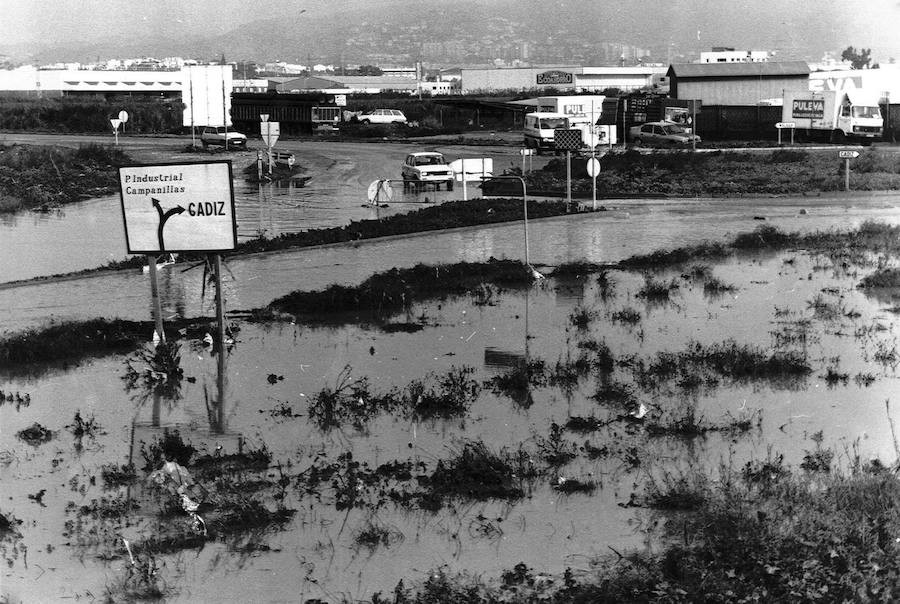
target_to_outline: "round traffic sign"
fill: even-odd
[[[123,110],[119,112],[118,117],[120,119],[122,123],[126,123],[128,120],[129,116],[127,112],[128,111]]]
[[[590,158],[587,162],[586,167],[588,175],[592,177],[596,177],[600,173],[601,169],[600,162],[595,158]]]
[[[385,201],[391,201],[393,196],[393,191],[389,182],[385,180],[375,180],[369,185],[367,193],[367,198],[370,203],[377,203]]]

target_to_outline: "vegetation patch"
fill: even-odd
[[[117,148],[92,143],[75,149],[54,146],[12,145],[0,146],[0,213],[32,209],[48,210],[55,207],[87,198],[110,194],[118,190],[118,179],[117,166],[130,162],[130,158]]]
[[[438,509],[443,501],[456,498],[480,500],[498,499],[507,500],[516,500],[524,497],[527,478],[535,476],[535,469],[529,456],[523,451],[510,452],[504,449],[494,453],[482,442],[467,442],[455,456],[447,460],[439,460],[432,474],[419,479],[421,485],[427,492],[422,501],[422,507]]]
[[[11,366],[31,363],[77,359],[92,355],[115,353],[133,349],[139,341],[146,341],[149,323],[118,320],[95,319],[81,322],[70,321],[53,323],[46,327],[29,329],[15,334],[8,335],[0,339],[0,366]]]
[[[26,443],[32,446],[37,446],[50,441],[54,436],[54,432],[36,422],[27,428],[25,428],[16,433],[17,437]]]
[[[861,280],[858,286],[861,289],[896,288],[900,288],[900,268],[885,268],[879,270],[872,274],[867,276]]]
[[[333,285],[325,290],[312,292],[296,291],[273,301],[268,308],[274,311],[316,319],[324,315],[334,318],[342,313],[354,313],[378,317],[385,317],[407,308],[415,302],[427,299],[441,298],[451,295],[464,295],[484,284],[492,284],[509,287],[525,287],[531,284],[534,278],[530,269],[521,262],[505,260],[493,260],[486,263],[461,263],[450,265],[427,265],[421,264],[409,269],[394,269],[374,275],[356,287]]]
[[[395,388],[384,394],[372,393],[367,378],[351,379],[351,369],[347,365],[338,376],[335,387],[326,387],[314,396],[309,408],[309,416],[320,429],[327,430],[338,428],[348,424],[362,431],[369,421],[380,414],[402,412],[408,417],[421,419],[458,417],[464,415],[480,394],[481,386],[471,376],[475,369],[468,367],[451,367],[444,375],[428,374],[424,379],[411,381],[405,388]]]
[[[768,152],[752,153],[733,151],[643,153],[634,149],[616,150],[602,157],[603,169],[596,179],[596,190],[601,197],[632,196],[728,196],[798,194],[814,191],[837,191],[843,188],[843,172],[840,164],[831,151],[779,149]],[[872,149],[860,155],[860,169],[853,168],[856,176],[855,189],[864,190],[900,188],[898,161],[891,151]],[[529,192],[546,195],[564,195],[567,189],[567,168],[565,160],[553,159],[542,169],[525,174]],[[586,172],[586,159],[576,159],[571,162],[571,190],[574,197],[590,197],[594,181]],[[511,189],[502,180],[496,188],[505,191]]]
[[[804,377],[812,371],[805,354],[799,351],[778,350],[770,354],[755,346],[739,344],[732,339],[718,344],[706,346],[698,342],[691,342],[685,351],[678,353],[660,352],[648,362],[632,359],[631,365],[639,382],[650,387],[662,380],[675,380],[684,387],[691,388],[707,383],[714,383],[718,376],[738,381],[763,379],[775,381]]]

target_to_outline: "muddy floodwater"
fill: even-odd
[[[696,467],[711,473],[781,453],[793,467],[820,443],[868,457],[896,460],[898,329],[895,300],[865,296],[856,286],[875,264],[838,262],[799,250],[646,274],[625,271],[541,280],[526,291],[485,288],[465,297],[417,304],[385,326],[239,323],[224,357],[196,338],[179,341],[183,377],[162,388],[140,379],[128,381],[126,360],[141,371],[139,358],[118,356],[0,376],[0,446],[1,512],[15,524],[2,540],[2,596],[12,602],[109,599],[115,602],[152,588],[172,602],[295,602],[316,597],[331,603],[392,593],[399,580],[411,586],[434,570],[467,571],[490,580],[521,561],[542,573],[587,568],[595,556],[654,546],[654,515],[639,503],[652,482],[671,480]],[[469,451],[491,451],[517,460],[508,492],[483,497],[472,491],[437,492],[437,477]],[[173,436],[193,450],[181,463],[204,492],[205,533],[179,506],[165,506],[150,474],[164,463],[153,451]],[[723,350],[754,351],[772,361],[759,372],[729,373],[710,360]],[[254,518],[228,524],[236,501]],[[130,480],[114,480],[110,469],[134,464]],[[235,462],[215,477],[207,472],[217,461]],[[47,430],[26,441],[21,432],[37,425]],[[532,368],[525,383],[512,379],[524,366]]]

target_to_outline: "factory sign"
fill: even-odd
[[[552,70],[540,73],[537,73],[536,80],[537,85],[556,85],[573,84],[573,74],[571,73],[558,70]]]

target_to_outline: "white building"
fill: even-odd
[[[700,52],[700,63],[737,63],[760,62],[767,62],[770,54],[766,51],[738,51],[732,48],[714,48],[711,52]]]

